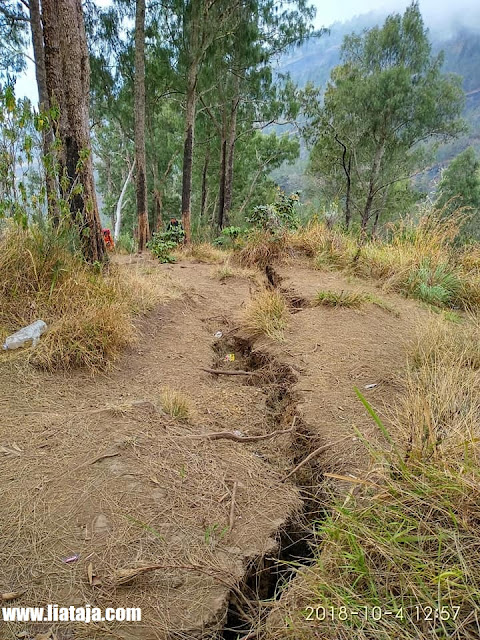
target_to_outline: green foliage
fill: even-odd
[[[425,141],[437,141],[457,135],[464,127],[460,115],[465,101],[459,78],[442,73],[442,56],[433,56],[418,5],[414,1],[402,15],[394,14],[388,17],[382,27],[375,27],[360,34],[346,37],[342,49],[343,63],[333,70],[324,97],[324,104],[320,107],[318,91],[308,86],[304,94],[305,109],[311,120],[306,132],[314,146],[310,170],[319,175],[322,185],[343,201],[347,225],[351,216],[359,218],[363,229],[376,225],[396,194],[394,187],[398,182],[404,181],[426,162]]]
[[[461,290],[461,283],[450,265],[443,263],[432,265],[430,260],[426,259],[417,267],[412,269],[409,276],[407,284],[414,296],[430,304],[438,306],[447,306],[453,303]]]
[[[478,227],[480,208],[480,162],[473,148],[469,147],[455,158],[444,172],[439,185],[436,206],[442,210],[445,215],[453,215],[458,208],[465,208],[468,213],[468,220],[462,227],[462,238],[480,240],[480,231]]]
[[[234,247],[238,239],[242,232],[241,227],[233,226],[223,228],[220,235],[213,240],[213,244],[218,246],[225,247]]]
[[[130,234],[126,233],[121,233],[118,238],[115,244],[116,249],[120,252],[124,252],[130,254],[135,252],[136,247],[134,238]]]
[[[298,193],[293,193],[287,196],[283,191],[279,190],[274,204],[256,206],[249,215],[246,216],[246,221],[254,227],[275,233],[287,229],[292,230],[298,228],[299,224],[299,219],[297,211],[297,207],[299,199]]]
[[[160,234],[165,241],[174,243],[176,245],[182,243],[185,237],[185,232],[180,222],[176,225],[172,225],[169,223],[166,230]]]
[[[175,262],[175,258],[171,255],[171,251],[177,247],[177,243],[165,238],[163,233],[154,233],[147,246],[155,257],[159,259],[163,263],[171,263]]]
[[[35,127],[39,124],[33,113],[30,101],[26,99],[17,101],[11,84],[0,88],[0,189],[2,196],[0,203],[0,218],[11,218],[26,227],[29,216],[41,212],[45,196],[45,190],[41,188],[39,193],[33,195],[29,193],[27,178],[27,172],[32,166],[34,159],[35,148],[38,144]]]
[[[26,60],[23,54],[23,50],[28,46],[29,26],[28,19],[24,8],[21,3],[14,0],[2,0],[0,8],[0,80],[6,79],[8,83],[11,79],[11,73],[20,73],[26,68]]]
[[[164,232],[158,232],[153,234],[151,239],[148,243],[147,246],[152,252],[154,256],[164,263],[171,263],[175,262],[175,257],[171,255],[171,251],[176,248],[179,244],[183,242],[185,235],[184,229],[179,222],[176,226],[170,223]]]

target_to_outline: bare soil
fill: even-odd
[[[239,587],[250,566],[278,553],[281,536],[299,517],[303,505],[299,488],[330,470],[340,474],[361,474],[368,462],[353,427],[370,436],[376,430],[353,391],[357,385],[384,416],[393,408],[398,390],[397,374],[405,364],[405,349],[419,319],[426,313],[410,300],[384,295],[398,315],[371,305],[359,310],[307,306],[318,289],[378,291],[365,283],[349,282],[340,274],[314,271],[299,262],[277,270],[295,305],[283,344],[261,339],[252,344],[239,328],[243,308],[255,288],[249,280],[231,277],[222,283],[215,275],[216,266],[192,263],[162,265],[151,262],[152,272],[167,273],[184,295],[138,321],[138,343],[127,351],[112,372],[93,378],[82,373],[50,375],[21,366],[0,366],[0,593],[20,591],[12,606],[81,605],[142,607],[142,623],[29,625],[13,624],[0,628],[0,640],[48,634],[58,640],[118,638],[223,638],[228,607],[246,600]],[[184,393],[191,407],[188,420],[174,419],[161,410],[161,394],[165,386]],[[198,437],[213,432],[232,431],[237,439],[291,429],[286,433],[251,442]],[[315,447],[329,445],[325,452],[284,483],[283,477]],[[247,369],[253,376],[212,375],[203,368]],[[122,269],[137,269],[136,259],[123,259]],[[235,362],[224,360],[234,352]],[[64,562],[76,553],[78,560]]]

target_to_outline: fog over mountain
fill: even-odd
[[[436,178],[441,170],[460,152],[471,145],[480,153],[480,5],[477,0],[460,0],[451,6],[440,0],[421,0],[419,4],[422,10],[425,24],[429,30],[433,53],[444,52],[444,71],[456,73],[463,77],[463,86],[467,95],[464,115],[469,127],[467,134],[439,148],[437,160],[425,179],[427,183]],[[333,68],[340,63],[340,51],[344,37],[354,32],[359,34],[364,30],[383,23],[386,17],[393,12],[402,13],[409,4],[408,0],[395,0],[391,2],[380,0],[347,0],[335,3],[330,1],[322,3],[318,0],[316,26],[322,26],[322,16],[333,16],[335,21],[330,25],[330,31],[320,37],[311,39],[299,48],[293,50],[280,61],[278,72],[289,74],[298,85],[303,86],[309,81],[321,88],[325,88]],[[275,177],[286,189],[294,190],[301,187],[307,155],[306,149],[302,147],[302,157],[293,169],[276,172]],[[329,24],[325,19],[323,26]]]
[[[444,31],[444,35],[463,26],[477,29],[480,33],[480,6],[478,0],[460,0],[453,2],[446,0],[420,0],[419,5],[427,25],[432,29]],[[402,12],[410,4],[409,0],[313,0],[317,8],[316,26],[329,26],[336,22],[344,22],[361,15],[373,12],[383,15],[393,12]]]

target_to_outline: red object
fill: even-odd
[[[103,229],[103,235],[105,243],[106,246],[108,250],[113,250],[114,246],[114,242],[111,233],[110,229]]]

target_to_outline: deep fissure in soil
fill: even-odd
[[[303,512],[289,522],[278,532],[276,552],[251,560],[242,583],[231,594],[224,626],[219,636],[224,640],[235,640],[247,635],[254,629],[260,628],[268,613],[271,601],[279,597],[283,589],[294,576],[298,566],[312,564],[315,522],[323,518],[324,514],[314,490],[321,480],[321,471],[314,465],[303,469],[299,489],[303,502]],[[264,392],[267,411],[267,422],[271,429],[285,429],[295,423],[294,437],[292,441],[292,461],[294,466],[309,453],[308,442],[308,427],[303,422],[297,411],[298,397],[293,387],[298,378],[297,372],[286,363],[282,363],[266,352],[254,349],[252,341],[235,335],[219,338],[213,345],[215,369],[225,367],[244,370],[256,374],[246,379],[245,383],[257,386]],[[234,354],[234,360],[224,358],[228,354]],[[297,309],[304,306],[302,301],[298,305]],[[238,591],[242,594],[243,598],[238,598]]]

